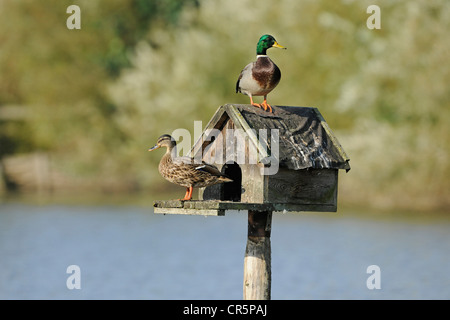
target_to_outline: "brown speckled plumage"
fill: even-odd
[[[187,188],[188,190],[184,200],[189,200],[192,195],[192,187],[205,187],[219,183],[231,182],[232,180],[220,172],[217,167],[204,162],[200,163],[195,163],[194,159],[187,157],[176,157],[176,143],[170,135],[162,135],[158,140],[156,145],[149,150],[151,151],[163,147],[167,148],[166,152],[161,159],[158,168],[161,175],[167,180],[173,183]],[[190,196],[187,195],[190,190]]]

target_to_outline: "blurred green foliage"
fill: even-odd
[[[243,67],[255,58],[256,43],[260,35],[270,32],[288,51],[272,49],[267,52],[282,70],[282,81],[267,100],[272,104],[318,107],[351,158],[352,171],[341,175],[339,196],[348,203],[411,208],[448,208],[450,203],[449,127],[450,119],[450,76],[448,31],[450,27],[450,6],[448,0],[376,1],[381,10],[381,30],[368,30],[366,8],[374,1],[339,0],[285,0],[261,2],[256,0],[203,1],[197,0],[137,0],[43,1],[0,1],[0,106],[19,105],[28,110],[26,121],[0,121],[0,155],[47,149],[57,159],[61,170],[99,179],[104,176],[131,179],[141,189],[167,184],[156,172],[160,154],[147,154],[146,150],[162,134],[184,127],[193,134],[193,120],[208,121],[218,106],[229,102],[248,103],[248,97],[234,94],[236,78]],[[67,17],[66,9],[72,3],[81,7],[82,30],[68,30],[65,25]]]

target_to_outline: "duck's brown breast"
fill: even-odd
[[[252,76],[264,90],[271,90],[276,87],[279,82],[281,78],[281,71],[272,60],[268,57],[261,57],[257,59],[257,60],[252,71]]]

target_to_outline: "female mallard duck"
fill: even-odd
[[[277,43],[273,36],[269,35],[263,35],[259,40],[257,46],[257,61],[248,64],[241,72],[236,85],[236,93],[240,92],[249,96],[252,105],[261,108],[262,106],[266,112],[268,108],[271,113],[273,108],[267,103],[267,94],[271,92],[276,87],[280,80],[281,76],[281,72],[275,63],[270,59],[266,53],[266,50],[272,47],[287,49]],[[262,104],[253,103],[253,96],[264,96],[264,100]]]
[[[187,157],[176,157],[176,143],[170,135],[165,134],[159,137],[155,146],[149,149],[149,152],[165,146],[167,149],[159,164],[159,172],[165,179],[173,183],[187,188],[186,194],[182,200],[191,200],[192,197],[193,187],[205,187],[220,183],[229,182],[233,181],[225,175],[220,172],[217,167],[203,162],[201,164],[195,163],[193,158]]]

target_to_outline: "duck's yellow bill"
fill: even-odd
[[[275,41],[273,45],[273,47],[282,48],[283,49],[287,49],[287,48],[282,46]]]

